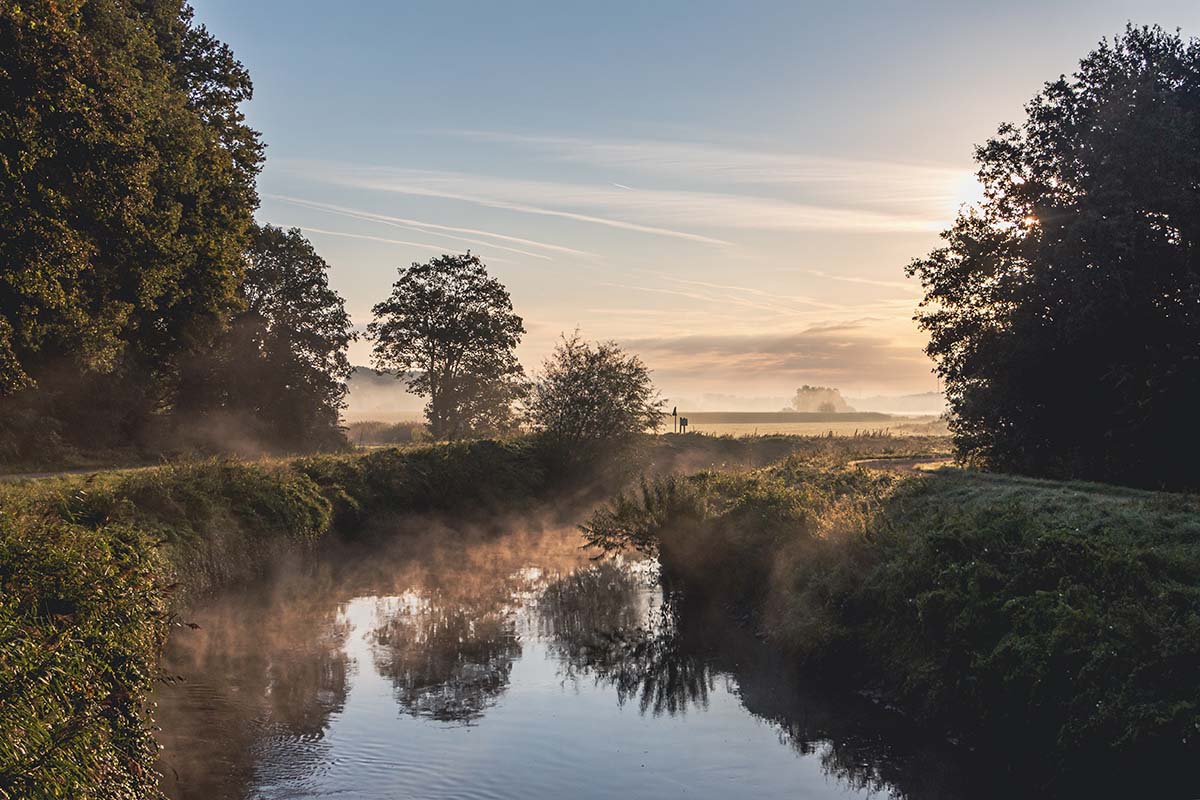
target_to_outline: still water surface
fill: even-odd
[[[572,528],[484,537],[443,529],[396,539],[395,545],[296,567],[268,584],[228,594],[187,616],[199,629],[180,628],[169,642],[166,669],[183,680],[161,687],[156,694],[165,790],[174,798],[671,798],[832,798],[877,797],[952,798],[979,794],[951,765],[957,759],[947,746],[920,740],[899,721],[858,698],[831,694],[800,679],[744,629],[717,615],[700,613],[660,587],[654,562],[628,558],[594,560]]]

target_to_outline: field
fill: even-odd
[[[688,432],[734,437],[765,435],[822,436],[848,436],[880,434],[946,436],[949,432],[944,422],[933,415],[896,416],[878,413],[857,413],[831,414],[711,412],[680,413],[689,420]],[[669,431],[672,422],[669,416],[662,430]]]

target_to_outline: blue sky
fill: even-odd
[[[398,266],[471,247],[507,285],[529,331],[519,356],[534,369],[562,330],[621,341],[644,355],[666,395],[697,401],[705,392],[750,397],[788,396],[800,383],[834,384],[850,394],[900,394],[937,388],[911,316],[919,293],[902,268],[935,245],[959,205],[975,197],[971,153],[1002,121],[1019,119],[1023,103],[1128,20],[1200,34],[1200,4],[1193,2],[861,2],[425,3],[193,0],[198,19],[232,47],[254,77],[256,95],[246,112],[268,144],[260,220],[303,229],[331,266],[331,283],[345,296],[355,323],[366,325],[371,305],[386,296]],[[358,344],[353,359],[365,363],[368,345]]]

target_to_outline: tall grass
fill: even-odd
[[[584,533],[601,547],[635,546],[659,554],[667,577],[685,582],[688,593],[751,607],[760,631],[803,663],[877,693],[929,724],[952,732],[993,754],[999,764],[1020,770],[1040,791],[1091,788],[1108,795],[1118,786],[1179,785],[1200,753],[1200,499],[1101,486],[1046,482],[959,472],[907,477],[798,458],[775,467],[748,473],[711,473],[652,482],[594,515]]]
[[[144,703],[156,677],[158,654],[176,612],[190,599],[267,570],[287,552],[307,548],[331,532],[352,533],[373,513],[508,508],[563,485],[566,476],[550,476],[543,465],[550,456],[538,441],[524,440],[382,450],[360,455],[319,456],[292,461],[211,461],[0,486],[0,798],[155,798],[159,796],[150,712]]]

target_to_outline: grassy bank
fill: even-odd
[[[1161,786],[1168,797],[1200,750],[1200,499],[1096,485],[1048,482],[952,471],[920,476],[856,469],[828,459],[796,459],[766,470],[736,474],[718,472],[653,481],[592,517],[588,534],[602,547],[633,545],[659,553],[668,576],[720,601],[749,607],[762,632],[809,667],[838,676],[983,749],[1040,791],[1072,794],[1092,789],[1105,796],[1133,787]]]
[[[326,536],[359,536],[374,521],[393,513],[451,512],[457,514],[534,509],[561,513],[614,490],[641,469],[659,475],[705,468],[750,469],[799,451],[811,455],[833,451],[906,452],[915,445],[903,439],[831,440],[766,437],[752,440],[689,435],[649,437],[632,450],[584,462],[534,439],[419,446],[285,460],[210,461],[0,484],[0,798],[55,797],[156,797],[155,749],[144,701],[156,678],[158,652],[177,611],[193,599],[233,582],[254,579],[290,551],[306,549]]]
[[[176,612],[189,600],[231,582],[253,578],[291,551],[306,548],[329,534],[354,535],[372,514],[447,509],[513,508],[565,485],[561,473],[549,478],[550,454],[533,439],[506,443],[482,442],[281,461],[212,461],[0,485],[0,797],[157,797],[156,750],[143,702],[155,679],[159,650]]]

